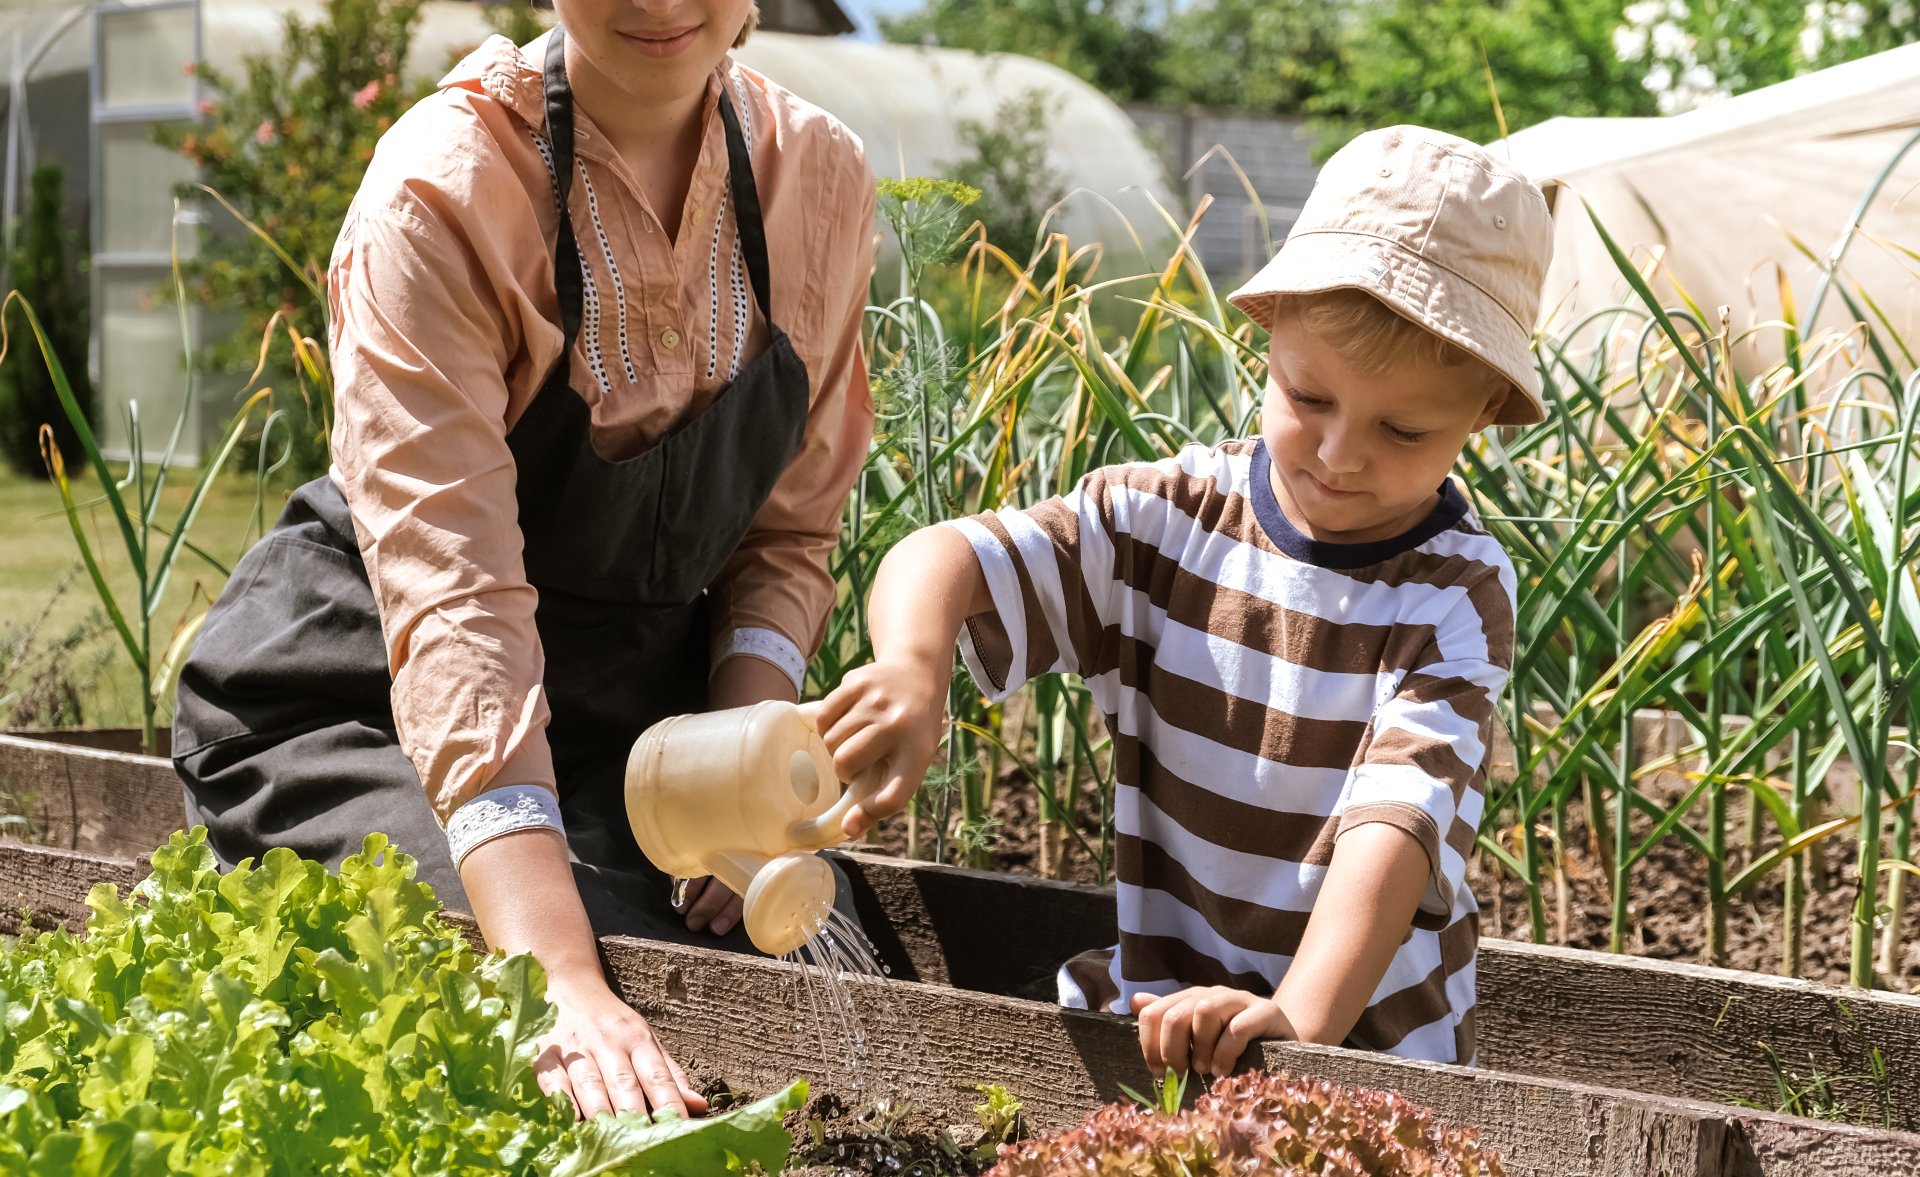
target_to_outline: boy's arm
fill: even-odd
[[[1415,837],[1390,824],[1372,823],[1354,828],[1338,840],[1321,891],[1291,966],[1274,996],[1219,986],[1187,988],[1162,998],[1140,993],[1131,1000],[1145,1061],[1155,1075],[1196,1071],[1214,1075],[1229,1074],[1249,1044],[1260,1039],[1285,1039],[1339,1045],[1352,1033],[1411,925],[1429,874],[1427,853]]]
[[[942,736],[957,635],[966,618],[992,610],[992,602],[983,572],[967,538],[955,527],[933,526],[914,533],[894,547],[882,562],[869,597],[868,620],[875,661],[849,673],[822,705],[819,722],[842,779],[852,781],[872,767],[883,765],[885,778],[879,791],[847,815],[844,828],[850,837],[861,835],[876,819],[902,810],[921,782]]]
[[[1373,823],[1352,829],[1337,840],[1330,865],[1292,964],[1273,997],[1298,1040],[1338,1046],[1350,1035],[1410,928],[1429,876],[1429,854],[1411,834],[1391,824]]]
[[[870,596],[868,620],[875,662],[848,674],[821,706],[820,727],[844,781],[884,764],[885,778],[878,793],[848,815],[845,830],[859,835],[877,818],[902,810],[918,787],[944,731],[947,696],[961,624],[978,617],[967,642],[967,658],[982,691],[1001,699],[1038,673],[1088,673],[1109,619],[1101,606],[1126,570],[1116,550],[1109,480],[1131,468],[1105,468],[1091,472],[1072,492],[1023,510],[985,514],[921,529],[896,546],[883,561]],[[1087,543],[1100,555],[1082,569]]]

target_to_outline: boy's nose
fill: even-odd
[[[1334,426],[1326,429],[1322,436],[1317,456],[1325,469],[1332,474],[1351,474],[1360,472],[1366,465],[1364,448],[1352,434],[1351,430]]]

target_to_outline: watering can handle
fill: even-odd
[[[847,840],[843,823],[848,813],[856,806],[877,792],[884,780],[884,761],[863,771],[830,808],[815,818],[795,823],[789,830],[791,840],[797,844],[806,844],[821,848],[838,844]],[[799,705],[799,711],[804,721],[817,732],[817,717],[821,704],[817,701]]]

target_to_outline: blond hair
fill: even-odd
[[[755,0],[751,7],[744,23],[733,44],[734,49],[743,47],[752,33],[757,29],[761,18],[759,3]]]
[[[1362,289],[1344,288],[1321,292],[1286,296],[1275,300],[1274,318],[1284,319],[1325,341],[1360,373],[1374,377],[1404,362],[1437,367],[1477,366],[1493,388],[1507,379],[1479,358],[1408,319]]]

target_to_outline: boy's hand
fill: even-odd
[[[884,773],[879,789],[848,812],[843,826],[848,837],[858,837],[881,818],[903,810],[923,780],[945,728],[947,668],[906,659],[880,661],[847,673],[840,686],[821,703],[818,724],[842,781],[854,781],[871,769]]]
[[[1261,1039],[1291,1039],[1296,1036],[1286,1015],[1273,1000],[1248,991],[1219,986],[1190,988],[1162,998],[1137,993],[1132,999],[1132,1009],[1139,1019],[1139,1034],[1145,1060],[1156,1079],[1168,1073],[1198,1072],[1213,1076],[1229,1075],[1248,1044]]]

